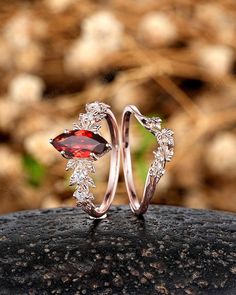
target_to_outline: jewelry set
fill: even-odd
[[[70,180],[70,185],[76,185],[76,189],[73,195],[76,199],[79,206],[93,218],[104,218],[114,198],[117,186],[120,166],[120,145],[118,125],[114,115],[108,105],[99,102],[95,102],[86,105],[86,113],[80,114],[78,120],[74,125],[73,130],[66,130],[49,142],[68,160],[66,170],[73,170]],[[155,191],[156,186],[165,171],[166,162],[170,161],[173,155],[174,142],[173,133],[170,129],[161,128],[161,119],[157,117],[150,118],[143,116],[135,106],[130,105],[124,108],[121,126],[121,144],[124,175],[132,212],[137,215],[143,215],[147,210]],[[136,118],[138,122],[154,135],[157,140],[158,145],[154,152],[154,157],[147,174],[143,196],[140,203],[137,196],[133,179],[129,134],[130,124],[130,119],[132,115]],[[94,197],[89,188],[96,187],[90,174],[95,173],[94,161],[99,160],[107,152],[111,152],[110,168],[107,189],[100,207],[95,206],[93,202]],[[100,135],[101,121],[106,120],[110,132],[111,142],[110,144]]]

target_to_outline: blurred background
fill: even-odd
[[[69,172],[65,172],[66,160],[47,142],[66,128],[71,128],[79,113],[83,111],[86,103],[98,100],[110,104],[120,123],[122,111],[127,104],[135,104],[143,114],[162,117],[164,126],[173,129],[175,133],[176,153],[157,189],[153,202],[197,208],[208,208],[221,210],[236,211],[236,24],[236,0],[212,1],[176,0],[39,0],[0,1],[0,210],[1,214],[18,210],[64,206],[74,206],[75,202],[72,196],[73,188],[68,188]],[[137,190],[141,196],[148,166],[152,158],[152,150],[156,144],[154,137],[134,122],[132,128],[132,152]],[[96,189],[97,202],[101,201],[106,185],[109,161],[109,156],[97,162]],[[114,204],[128,203],[122,172]],[[105,130],[106,138],[110,134]]]

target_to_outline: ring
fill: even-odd
[[[86,112],[79,115],[78,122],[74,123],[74,127],[73,130],[66,130],[61,134],[50,140],[50,142],[68,161],[66,168],[66,170],[72,169],[73,172],[70,178],[70,185],[76,185],[76,189],[73,195],[77,201],[77,206],[79,206],[93,218],[104,218],[113,200],[117,185],[119,173],[119,163],[120,159],[119,148],[119,143],[118,126],[115,118],[109,106],[103,103],[95,102],[86,105]],[[93,203],[94,197],[90,190],[91,187],[95,187],[95,184],[91,176],[91,173],[95,173],[94,161],[97,160],[111,150],[110,168],[107,189],[100,207],[96,207]],[[108,125],[111,137],[111,144],[106,141],[100,134],[101,122],[104,118]]]
[[[173,132],[169,129],[161,129],[161,119],[157,117],[149,118],[143,116],[135,106],[129,104],[124,110],[122,118],[122,153],[124,174],[126,186],[128,193],[130,204],[131,209],[136,215],[140,215],[144,214],[147,210],[150,202],[152,198],[155,191],[156,186],[162,176],[164,175],[166,162],[170,161],[173,155],[174,151],[173,152],[174,145]],[[134,115],[138,122],[143,126],[156,137],[158,145],[157,149],[153,152],[154,154],[154,159],[151,164],[147,174],[145,186],[143,196],[140,204],[136,192],[133,179],[132,166],[130,148],[129,137],[130,121],[131,115]]]

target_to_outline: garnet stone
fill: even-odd
[[[65,156],[71,158],[73,157],[78,158],[89,158],[92,153],[99,157],[105,153],[110,149],[107,142],[104,138],[99,135],[87,130],[71,130],[57,136],[51,142],[54,147],[60,152],[63,151]]]

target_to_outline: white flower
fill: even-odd
[[[65,56],[64,63],[65,69],[68,73],[73,74],[80,74],[88,75],[97,71],[101,66],[103,62],[104,57],[104,53],[101,49],[100,45],[91,40],[86,40],[86,41],[79,39],[77,39],[72,45],[69,49]]]
[[[44,83],[42,79],[36,76],[27,74],[20,74],[14,78],[13,79],[9,84],[9,90],[8,90],[10,98],[14,101],[25,104],[40,100],[42,98],[44,87]]]
[[[84,20],[81,25],[82,29],[82,38],[87,40],[91,40],[95,43],[99,44],[102,49],[109,52],[115,51],[121,48],[122,44],[123,30],[123,25],[116,19],[112,13],[104,11],[100,11],[92,15]]]
[[[230,133],[226,132],[218,135],[212,140],[207,148],[205,155],[205,159],[209,169],[214,173],[216,173],[223,176],[227,178],[231,176],[236,176],[236,136]]]
[[[54,12],[52,13],[59,13],[63,12],[67,9],[72,5],[77,2],[79,1],[77,0],[45,0],[45,4]]]
[[[31,22],[29,17],[28,14],[23,14],[18,15],[11,19],[9,21],[5,27],[4,34],[5,37],[8,42],[15,48],[21,48],[27,46],[31,41],[31,25],[30,27]]]
[[[37,19],[37,18],[26,11],[16,15],[8,21],[3,31],[3,35],[5,39],[9,44],[12,48],[16,50],[24,48],[28,46],[34,41],[35,41],[45,35],[46,29],[46,24],[41,20]]]
[[[142,19],[139,25],[138,30],[138,34],[139,38],[145,42],[148,46],[161,46],[168,45],[172,43],[177,39],[178,35],[176,27],[172,20],[166,14],[158,12],[153,12],[146,14]]]
[[[120,22],[116,20],[114,16],[107,12],[99,12],[83,20],[81,25],[82,31],[81,35],[72,45],[69,49],[65,56],[64,62],[66,71],[72,74],[81,74],[88,75],[97,71],[101,68],[107,55],[121,48],[122,44],[123,28]]]
[[[199,63],[212,75],[215,76],[223,76],[228,73],[233,65],[234,58],[234,54],[233,49],[227,46],[223,45],[213,45],[209,44],[209,45],[198,44],[195,49],[197,54]]]

